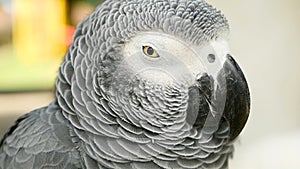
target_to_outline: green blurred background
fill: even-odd
[[[251,89],[252,101],[252,106],[250,118],[236,146],[236,152],[233,159],[230,163],[232,169],[300,169],[299,157],[300,147],[300,19],[300,0],[288,0],[284,1],[278,0],[206,0],[226,14],[231,26],[231,34],[230,43],[232,51],[247,77]],[[53,89],[57,69],[71,40],[75,25],[90,13],[100,1],[61,1],[49,0],[63,5],[56,8],[61,10],[60,22],[52,23],[52,30],[61,30],[54,35],[63,34],[62,38],[51,40],[41,37],[36,43],[43,47],[31,46],[31,52],[47,46],[57,45],[53,51],[54,55],[44,55],[30,56],[22,55],[23,45],[19,45],[24,43],[17,32],[22,32],[22,25],[28,22],[16,17],[18,11],[14,11],[14,3],[23,1],[28,2],[33,0],[0,0],[0,124],[0,137],[18,116],[38,107],[47,105],[53,98]],[[30,10],[25,8],[24,12],[34,13],[36,17],[42,7],[36,6]],[[47,35],[47,31],[38,28],[34,31],[40,35]],[[34,5],[40,5],[48,0],[36,1]],[[21,26],[19,29],[14,26]],[[51,48],[44,48],[51,51]]]
[[[0,86],[0,92],[32,91],[43,90],[48,90],[53,88],[53,83],[55,80],[57,69],[68,47],[72,41],[72,37],[76,25],[92,11],[98,1],[90,0],[45,0],[41,1],[37,0],[1,0],[0,3]]]

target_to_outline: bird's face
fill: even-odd
[[[241,70],[231,56],[226,40],[218,40],[196,45],[183,40],[179,37],[156,31],[139,33],[129,40],[122,47],[121,52],[123,56],[112,76],[113,80],[109,94],[110,100],[110,105],[115,110],[120,110],[119,116],[125,120],[138,126],[146,128],[152,132],[157,133],[164,132],[169,133],[189,130],[196,127],[206,130],[212,130],[216,131],[219,127],[221,120],[231,126],[230,139],[234,139],[240,132],[244,126],[248,116],[249,110],[249,93],[247,83]]]

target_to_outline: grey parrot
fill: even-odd
[[[59,69],[56,84],[56,96],[54,101],[47,106],[33,111],[19,118],[6,134],[0,144],[0,169],[39,169],[43,168],[72,169],[78,168],[87,169],[187,169],[228,169],[228,160],[233,154],[233,143],[244,127],[250,112],[250,93],[244,74],[232,56],[228,46],[229,25],[224,16],[217,10],[203,0],[107,0],[78,25],[71,45]]]

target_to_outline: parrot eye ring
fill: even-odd
[[[207,58],[209,63],[214,63],[216,59],[216,56],[213,54],[209,54]]]
[[[158,58],[159,56],[158,52],[153,48],[150,46],[143,46],[143,51],[146,56],[153,58]]]

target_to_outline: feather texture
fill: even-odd
[[[55,103],[52,103],[47,107],[36,110],[20,118],[16,123],[14,127],[12,127],[8,135],[4,138],[0,151],[0,169],[18,169],[22,168],[26,169],[33,168],[31,169],[50,168],[66,168],[70,169],[81,168],[79,151],[77,150],[77,146],[72,140],[70,136],[70,126]]]

